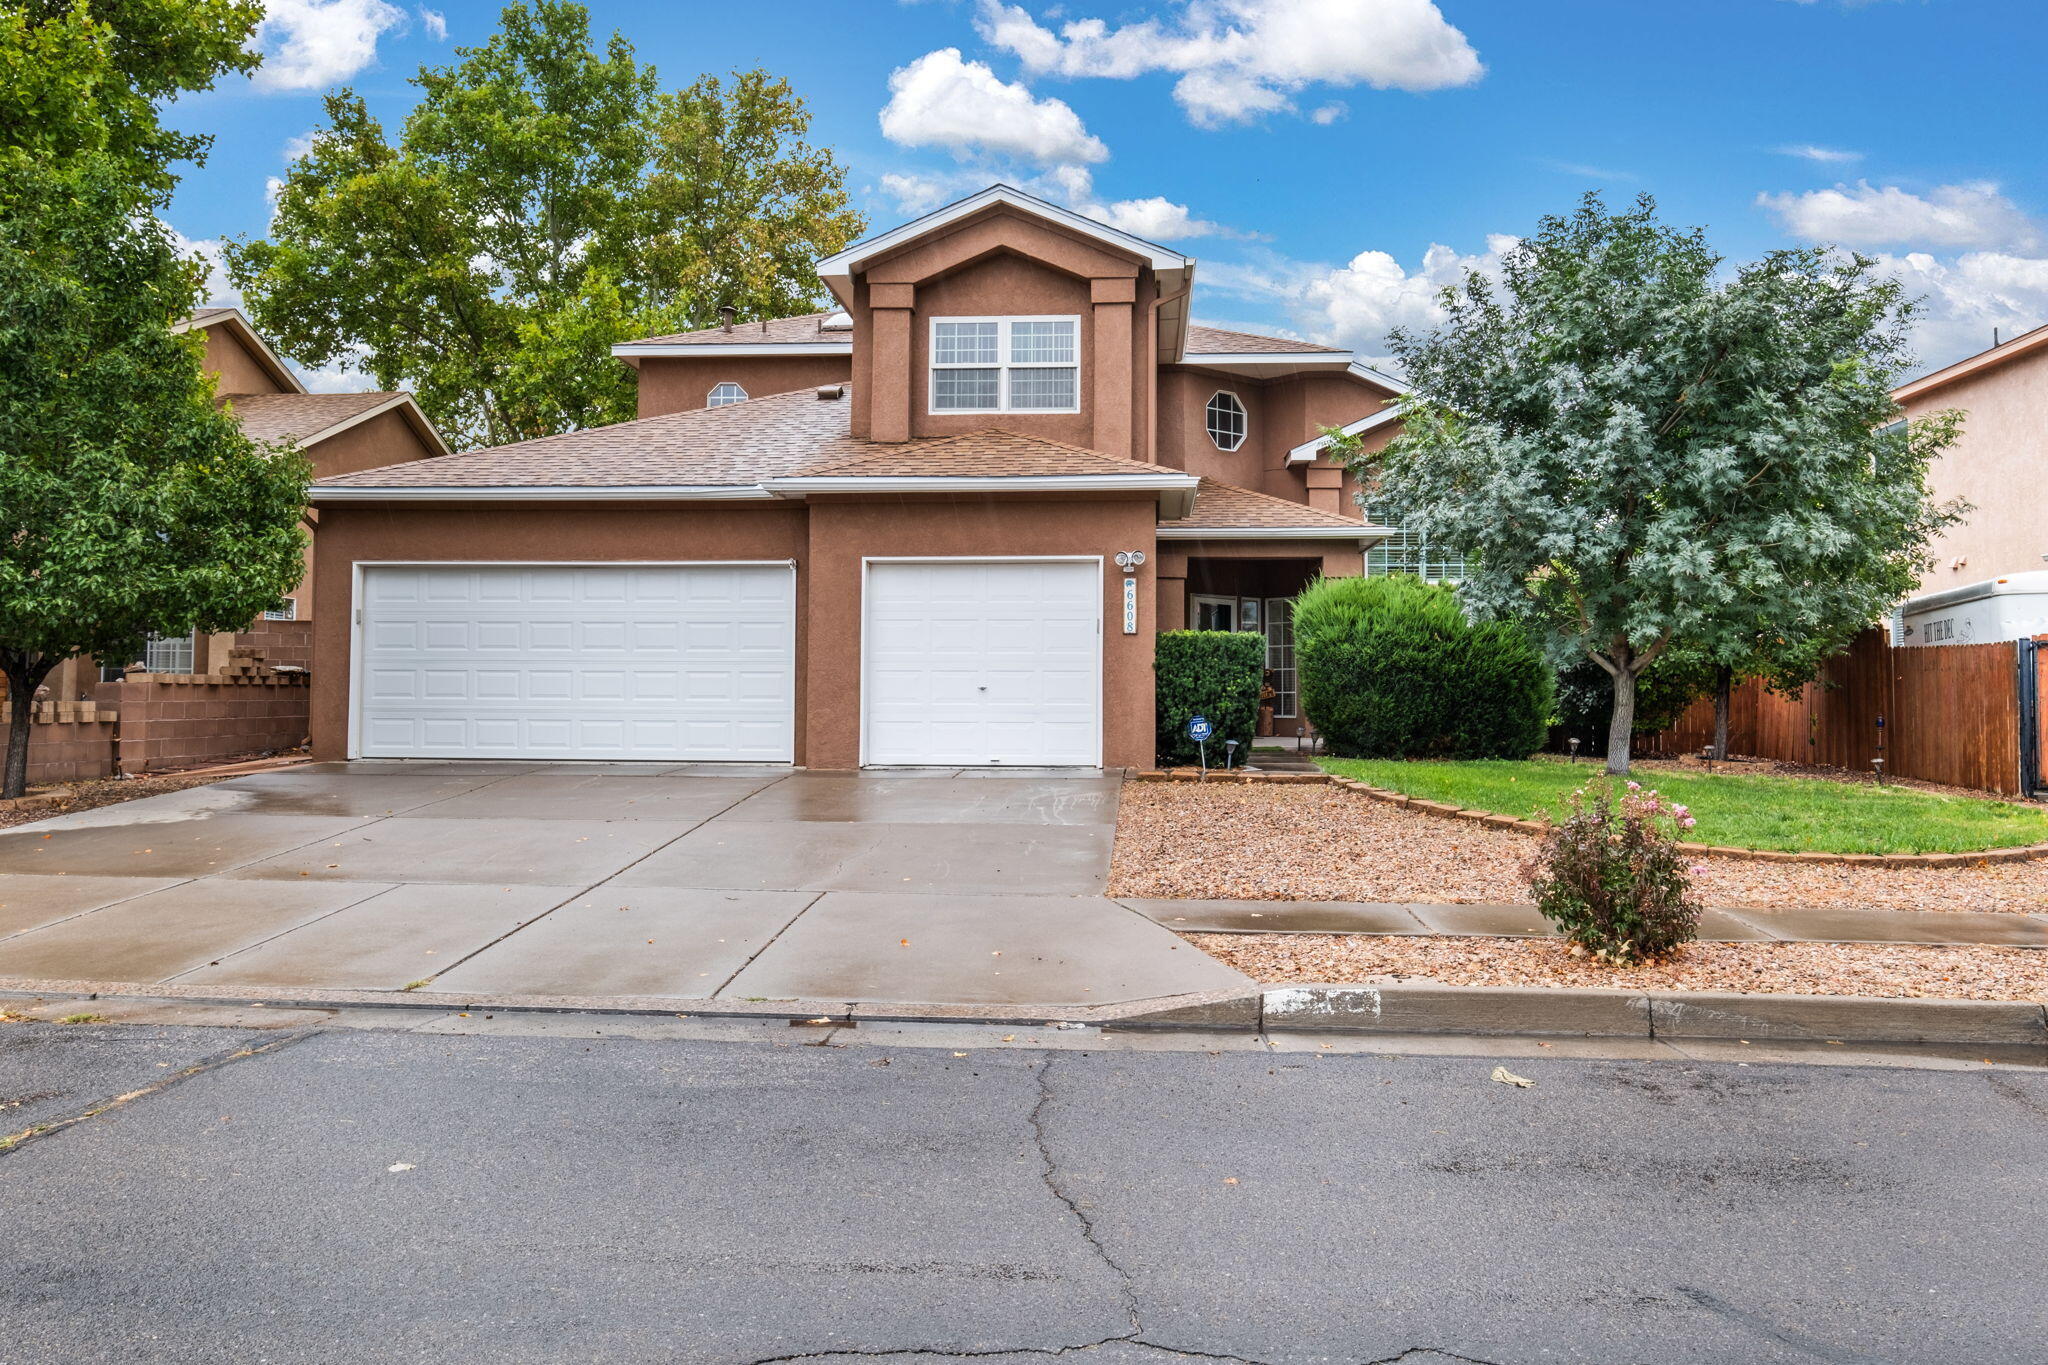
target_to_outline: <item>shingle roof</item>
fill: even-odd
[[[1194,506],[1189,516],[1160,522],[1162,528],[1215,529],[1288,528],[1329,526],[1334,530],[1358,532],[1365,522],[1204,477],[1197,488]]]
[[[1311,354],[1349,354],[1341,349],[1289,339],[1222,329],[1190,323],[1184,353],[1193,354],[1296,353]]]
[[[319,481],[320,485],[384,487],[505,487],[522,486],[609,487],[754,485],[763,478],[791,475],[838,442],[848,442],[848,400],[821,401],[812,388],[715,408],[694,409],[522,442],[352,473]]]
[[[835,314],[822,312],[788,318],[772,319],[761,322],[735,323],[730,331],[715,327],[668,335],[641,338],[622,344],[629,345],[758,345],[804,343],[827,343],[851,345],[851,328],[824,329],[821,324]]]
[[[202,326],[219,317],[236,312],[232,307],[217,306],[197,308],[185,321],[189,326]]]
[[[323,394],[277,393],[222,395],[222,401],[230,406],[246,435],[260,441],[306,440],[402,395],[388,392]]]
[[[839,451],[802,468],[797,477],[1009,477],[1183,473],[1164,466],[1122,458],[1052,440],[991,427],[952,437],[923,439],[879,446],[852,441],[860,450],[850,456]]]

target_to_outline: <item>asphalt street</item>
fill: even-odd
[[[1176,1354],[1257,1361],[1549,1362],[2033,1361],[2048,1357],[2048,1073],[1535,1057],[1511,1062],[1528,1089],[1493,1081],[1494,1058],[1238,1047],[1214,1052],[966,1044],[751,1025],[732,1041],[619,1037],[567,1029],[553,1036],[20,1023],[0,1025],[0,1132],[57,1124],[0,1155],[0,1362],[753,1362],[870,1357],[1162,1360]]]

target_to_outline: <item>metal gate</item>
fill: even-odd
[[[2048,692],[2048,642],[2048,635],[2018,641],[2018,673],[2020,778],[2021,794],[2030,798],[2048,794],[2048,708],[2043,707],[2043,695]]]

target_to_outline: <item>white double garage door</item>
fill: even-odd
[[[359,567],[352,752],[360,757],[789,762],[795,751],[796,570],[789,563],[694,563],[690,564],[366,565]],[[864,564],[859,657],[844,660],[846,682],[862,693],[861,761],[870,765],[1093,766],[1101,755],[1101,565],[1094,559],[876,560]]]

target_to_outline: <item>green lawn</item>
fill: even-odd
[[[1986,798],[1957,797],[1898,787],[1882,787],[1813,779],[1639,771],[1635,779],[1689,808],[1699,822],[1688,837],[1701,843],[1762,849],[1848,853],[1960,852],[2048,842],[2048,810]],[[1567,794],[1601,772],[1601,765],[1538,758],[1530,761],[1425,761],[1318,759],[1325,770],[1420,798],[1521,817],[1545,810],[1561,815]]]

